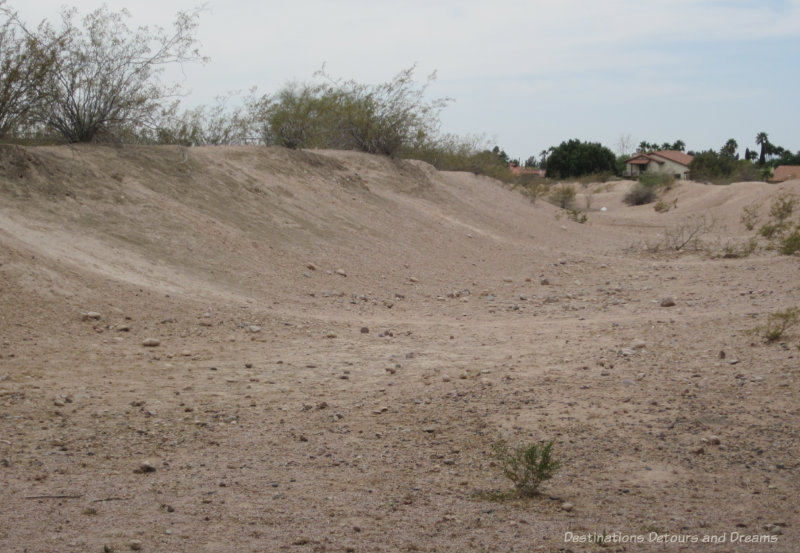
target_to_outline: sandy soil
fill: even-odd
[[[671,211],[625,206],[620,200],[631,183],[592,186],[587,224],[573,223],[544,201],[535,203],[489,179],[458,173],[438,173],[427,165],[343,152],[298,152],[261,148],[83,147],[0,149],[0,551],[303,552],[642,551],[797,552],[800,525],[798,333],[771,345],[749,332],[777,310],[800,305],[799,259],[762,250],[748,257],[727,260],[720,253],[752,236],[739,222],[742,209],[788,191],[800,194],[800,180],[778,185],[743,183],[721,187],[682,182],[666,195]],[[536,499],[491,498],[513,488],[491,455],[491,444],[502,436],[514,444],[556,439],[555,453],[564,465]],[[662,243],[690,217],[715,221],[698,251],[668,252]],[[607,547],[566,540],[606,532]]]

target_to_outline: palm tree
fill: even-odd
[[[766,153],[770,146],[767,133],[765,132],[759,132],[756,137],[756,144],[761,147],[759,159],[759,165],[764,165],[766,162]]]
[[[726,143],[722,148],[720,152],[721,155],[732,158],[736,156],[736,153],[738,148],[738,144],[735,139],[731,138]]]

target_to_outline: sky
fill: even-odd
[[[442,132],[482,137],[521,161],[572,138],[601,143],[619,154],[625,138],[633,149],[642,141],[661,143],[682,139],[690,150],[720,149],[730,137],[736,139],[743,154],[746,146],[755,149],[755,134],[766,131],[771,142],[797,153],[800,148],[800,0],[673,0],[666,2],[639,0],[494,0],[392,0],[279,0],[140,0],[136,2],[80,0],[6,0],[30,26],[45,19],[57,22],[61,7],[75,7],[83,15],[103,5],[114,11],[129,9],[132,24],[169,27],[178,11],[189,11],[202,6],[197,37],[208,62],[171,70],[167,75],[180,80],[189,94],[182,100],[187,107],[213,103],[216,97],[257,87],[260,94],[274,93],[289,82],[311,82],[322,65],[334,77],[371,84],[386,82],[402,70],[413,66],[420,85],[435,70],[437,77],[427,89],[431,99],[448,97],[453,100],[441,114]]]

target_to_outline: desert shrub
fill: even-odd
[[[786,332],[800,323],[800,309],[793,307],[778,311],[769,315],[767,322],[763,325],[755,328],[753,332],[762,336],[768,342],[774,342],[783,338]]]
[[[742,243],[728,243],[723,246],[723,250],[722,257],[727,259],[740,258],[746,257],[756,252],[758,248],[758,240],[754,236]]]
[[[414,67],[402,71],[388,82],[376,85],[367,85],[356,82],[335,80],[322,71],[316,74],[324,80],[319,84],[288,85],[275,96],[263,114],[263,137],[265,142],[295,148],[315,147],[356,150],[395,157],[424,139],[436,135],[439,127],[439,112],[450,102],[447,98],[432,100],[426,98],[427,87],[436,78],[434,73],[421,85],[414,80]]]
[[[671,208],[670,204],[666,202],[663,198],[660,198],[654,206],[654,210],[659,213],[664,213],[668,212]]]
[[[638,183],[647,187],[654,188],[652,189],[662,188],[666,190],[670,189],[675,180],[674,175],[665,173],[654,172],[650,171],[641,174],[638,179]]]
[[[779,245],[779,252],[784,255],[792,255],[800,253],[800,225],[793,232],[782,239]]]
[[[702,249],[702,237],[711,232],[718,226],[715,220],[705,215],[690,215],[682,220],[676,225],[665,230],[664,237],[664,244],[667,249],[678,251],[691,249],[696,250]]]
[[[567,218],[571,220],[582,224],[588,222],[588,217],[585,212],[579,209],[567,209]]]
[[[623,201],[629,205],[637,206],[639,205],[643,205],[654,202],[657,198],[657,194],[654,188],[640,183],[636,183],[623,198]]]
[[[576,196],[576,191],[574,186],[570,184],[566,184],[557,186],[551,189],[549,196],[550,202],[564,209],[571,209],[574,203]]]
[[[504,476],[511,480],[519,494],[528,497],[537,496],[542,483],[550,479],[561,466],[561,463],[552,457],[552,450],[555,440],[511,448],[506,441],[502,439],[492,445],[494,457],[499,463]]]
[[[792,255],[800,250],[800,224],[792,224],[792,219],[798,200],[793,193],[783,193],[774,199],[770,207],[769,218],[758,230],[758,234],[770,241],[769,248],[777,248],[779,252],[785,255]]]
[[[740,222],[744,225],[747,230],[752,231],[755,227],[759,219],[758,213],[761,207],[761,204],[752,204],[744,207],[740,216]]]

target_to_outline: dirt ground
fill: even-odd
[[[47,147],[22,149],[8,146],[0,150],[0,546],[6,552],[411,552],[690,551],[787,553],[800,550],[799,332],[769,344],[751,331],[778,310],[800,306],[800,259],[761,249],[749,256],[726,259],[722,254],[754,235],[739,222],[743,207],[760,205],[762,218],[778,193],[800,193],[800,183],[677,184],[665,197],[669,212],[622,204],[629,181],[579,188],[578,206],[589,206],[585,225],[570,220],[558,209],[491,180],[464,173],[438,173],[427,165],[352,153],[250,148]],[[502,436],[514,445],[553,439],[562,468],[535,499],[515,498],[490,446]],[[710,224],[699,244],[676,253],[666,247],[677,231],[701,219]],[[605,532],[605,546],[588,541]]]

